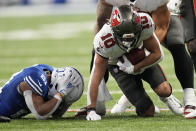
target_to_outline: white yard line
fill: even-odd
[[[31,40],[48,39],[57,39],[74,38],[79,36],[81,32],[88,31],[92,31],[95,23],[94,21],[87,21],[85,22],[70,22],[58,23],[42,25],[37,29],[28,29],[18,30],[4,31],[0,31],[0,40]]]
[[[77,112],[81,109],[68,109],[68,112]],[[137,110],[133,109],[126,109],[125,112],[135,112]],[[159,107],[160,111],[169,111],[169,109],[167,108],[160,108]],[[110,112],[112,110],[110,109],[106,109],[106,112]]]

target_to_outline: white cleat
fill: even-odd
[[[172,95],[168,96],[170,97],[160,97],[160,100],[163,101],[174,114],[182,115],[184,113],[184,109],[182,105],[179,100]]]
[[[113,114],[118,113],[122,113],[126,111],[126,109],[130,108],[132,105],[124,95],[122,96],[121,97],[117,103],[115,104],[111,110],[112,115]],[[156,106],[155,107],[155,113],[160,113],[160,109]]]
[[[117,113],[121,113],[125,112],[126,109],[132,106],[130,104],[128,105],[118,103],[117,102],[111,110],[111,112],[112,114]]]
[[[187,119],[192,119],[196,118],[196,107],[191,105],[186,105],[184,109],[184,117]]]
[[[155,105],[154,104],[155,108],[155,113],[159,114],[160,113],[160,109]]]
[[[132,106],[130,102],[128,100],[125,95],[122,95],[121,97],[111,110],[111,113],[121,113],[125,112],[126,109]]]

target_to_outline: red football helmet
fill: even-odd
[[[111,19],[111,26],[118,44],[120,47],[121,48],[127,52],[129,52],[133,47],[134,49],[136,45],[138,40],[141,33],[142,28],[141,23],[140,17],[137,12],[135,8],[130,5],[124,5],[117,8],[117,9],[113,11]]]

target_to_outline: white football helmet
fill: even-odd
[[[135,48],[136,45],[140,36],[142,29],[140,17],[137,12],[135,8],[129,5],[124,5],[117,8],[117,9],[113,11],[111,19],[111,27],[113,31],[115,39],[116,39],[117,43],[121,49],[126,50],[124,51],[128,52],[132,49]]]
[[[84,83],[83,78],[79,71],[76,69],[72,67],[64,67],[55,69],[54,70],[52,73],[51,82],[52,87],[49,91],[48,95],[50,96],[54,96],[57,92],[58,88],[64,84],[65,84],[64,81],[65,79],[69,79],[69,81],[71,84],[66,86],[66,96],[65,94],[64,99],[67,104],[71,104],[78,100],[81,96],[83,94],[84,88]]]

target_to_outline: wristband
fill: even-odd
[[[56,93],[63,99],[65,97],[59,92]]]
[[[87,112],[94,111],[96,111],[96,108],[94,107],[88,108],[87,106]]]
[[[58,94],[54,95],[54,99],[55,98],[60,101],[62,101],[62,97],[61,97],[60,93],[56,93]]]

